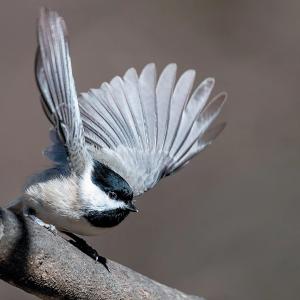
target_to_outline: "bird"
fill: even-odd
[[[66,25],[64,19],[54,10],[42,8],[38,19],[37,32],[38,43],[35,61],[35,73],[37,85],[40,91],[42,108],[52,126],[49,133],[51,144],[42,153],[54,163],[51,167],[32,176],[25,185],[23,193],[11,207],[22,212],[41,225],[53,230],[64,232],[75,238],[77,234],[84,236],[100,234],[104,228],[108,228],[118,225],[132,212],[138,212],[134,199],[154,187],[161,179],[174,173],[189,163],[191,159],[209,145],[225,127],[225,122],[215,125],[214,122],[220,113],[227,97],[226,93],[222,92],[210,100],[215,81],[212,77],[205,79],[193,90],[196,72],[188,69],[177,80],[177,64],[169,63],[158,76],[155,63],[147,64],[139,74],[131,67],[122,77],[116,76],[109,82],[104,82],[100,86],[83,93],[77,94],[72,70]]]

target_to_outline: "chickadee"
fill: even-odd
[[[129,213],[137,211],[132,199],[155,186],[160,179],[173,173],[185,165],[197,154],[210,144],[223,129],[226,123],[210,126],[219,114],[226,98],[226,93],[221,93],[212,100],[207,101],[214,86],[214,78],[207,78],[191,93],[195,76],[195,70],[188,70],[176,81],[176,64],[168,64],[157,79],[156,67],[153,63],[146,65],[139,76],[134,68],[129,69],[123,77],[114,77],[111,81],[77,96],[72,72],[65,22],[55,11],[42,9],[38,23],[38,46],[36,58],[36,79],[41,95],[41,102],[45,113],[53,127],[50,133],[52,145],[43,152],[54,163],[54,167],[32,177],[15,207],[22,207],[23,211],[35,217],[40,223],[53,225],[61,231],[83,235],[98,235],[103,228],[113,227],[123,221]]]

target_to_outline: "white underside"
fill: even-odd
[[[35,184],[27,188],[23,197],[21,197],[25,210],[30,207],[34,210],[37,217],[46,223],[54,225],[58,230],[71,232],[83,235],[98,235],[104,228],[94,227],[88,222],[83,215],[85,210],[95,210],[100,212],[126,206],[123,202],[112,200],[91,181],[90,177],[91,167],[88,167],[86,171],[80,179],[74,175],[69,177],[60,177],[43,182]]]

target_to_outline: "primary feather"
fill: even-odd
[[[89,158],[86,147],[81,118],[77,98],[69,54],[66,29],[64,21],[56,12],[48,10],[44,8],[41,12],[38,24],[38,36],[39,46],[36,57],[36,74],[37,80],[42,96],[42,104],[46,114],[54,126],[59,142],[55,139],[54,144],[44,152],[57,162],[59,156],[58,153],[62,153],[62,147],[65,145],[68,155],[70,167],[78,174],[82,173]]]

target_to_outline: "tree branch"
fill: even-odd
[[[172,299],[199,300],[204,299],[196,296],[189,296],[175,289],[167,287],[112,261],[107,261],[108,270],[102,265],[94,261],[61,237],[52,233],[28,219],[15,214],[11,211],[0,208],[0,278],[15,286],[44,299],[88,299],[92,300],[139,299]]]

